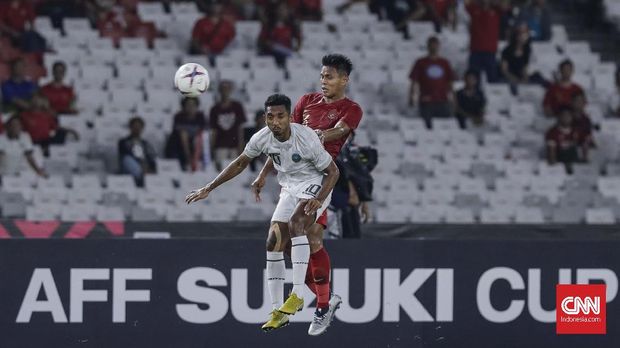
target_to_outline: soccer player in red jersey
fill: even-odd
[[[362,117],[362,109],[358,104],[346,97],[345,93],[352,67],[351,59],[339,54],[331,54],[323,57],[320,75],[321,87],[321,92],[307,94],[301,97],[294,109],[292,117],[294,122],[303,124],[315,130],[330,155],[335,159],[352,131],[359,125]],[[308,331],[309,335],[318,335],[323,333],[330,324],[341,301],[338,295],[330,296],[330,258],[323,245],[323,232],[327,224],[327,217],[325,212],[310,229],[308,235],[311,251],[306,280],[306,284],[317,297],[317,309],[313,320]],[[281,282],[283,285],[283,278],[270,275],[270,268],[284,269],[284,259],[283,252],[274,256],[272,251],[268,256],[267,275],[268,283]],[[252,185],[256,198],[260,201],[260,192],[265,183],[266,176],[273,171],[273,162],[269,159]],[[273,302],[278,302],[283,298],[282,287],[271,284],[268,288]],[[276,232],[280,239],[278,244],[284,249],[288,243],[289,237]],[[265,325],[271,330],[279,328],[270,326],[277,323],[269,321]],[[273,260],[282,260],[278,268]]]

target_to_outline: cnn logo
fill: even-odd
[[[600,314],[600,297],[585,297],[585,298],[569,296],[563,299],[561,303],[561,308],[564,313],[570,315],[574,315],[583,314],[588,315],[591,311],[595,314]]]
[[[606,285],[602,284],[585,285],[582,284],[578,285],[556,285],[556,334],[606,334]]]

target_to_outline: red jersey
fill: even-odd
[[[544,98],[543,106],[550,107],[554,114],[559,112],[560,108],[565,107],[571,107],[573,98],[577,93],[584,94],[583,89],[579,85],[572,83],[568,86],[564,86],[558,83],[557,83],[550,86],[547,91]]]
[[[192,38],[200,43],[201,46],[208,48],[211,53],[218,54],[222,52],[233,40],[236,34],[235,25],[227,19],[221,19],[218,23],[214,23],[210,17],[204,17],[195,23],[192,33]]]
[[[465,7],[471,18],[470,23],[470,50],[473,52],[486,52],[495,53],[497,50],[500,34],[500,25],[501,11],[495,7],[485,8],[475,3],[471,3]]]
[[[444,102],[448,100],[448,96],[452,89],[451,84],[454,78],[454,74],[449,62],[445,59],[440,57],[435,58],[425,57],[417,60],[410,74],[410,79],[419,83],[420,87],[420,102]]]
[[[350,99],[346,98],[330,103],[326,103],[323,99],[322,93],[311,93],[305,95],[300,98],[295,107],[293,113],[293,122],[303,124],[315,130],[326,130],[334,127],[340,121],[344,121],[351,130],[356,129],[360,122],[363,114],[361,107],[356,103]],[[324,147],[334,159],[338,156],[342,147],[346,141],[346,138],[342,138],[325,143]]]
[[[443,20],[447,20],[448,16],[448,11],[452,6],[453,8],[454,4],[453,0],[424,0],[425,4],[434,10],[437,15]]]
[[[547,131],[545,138],[548,146],[556,147],[560,150],[566,150],[576,146],[582,141],[582,137],[579,131],[573,127],[564,128],[556,125]]]
[[[52,83],[49,83],[41,88],[41,92],[48,100],[51,107],[55,112],[60,113],[67,113],[70,111],[72,102],[76,98],[72,87],[63,85],[61,86],[57,86]]]
[[[35,13],[33,5],[25,1],[12,1],[8,2],[0,3],[0,22],[4,22],[7,26],[16,31],[23,32],[26,28],[26,23],[32,23],[35,18]]]
[[[299,37],[296,29],[293,24],[285,23],[279,23],[272,27],[263,25],[259,38],[264,41],[270,41],[278,44],[288,48],[293,48],[293,40]]]
[[[48,112],[42,111],[28,111],[21,113],[20,117],[24,128],[30,135],[33,142],[38,142],[48,140],[51,136],[53,131],[57,130],[57,121],[55,117]]]

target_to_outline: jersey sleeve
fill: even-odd
[[[317,134],[312,131],[309,136],[310,138],[311,160],[316,168],[321,171],[325,170],[328,167],[332,160],[332,156],[326,151]]]
[[[260,144],[262,136],[266,133],[262,132],[256,132],[250,139],[246,145],[243,154],[247,156],[247,157],[254,158],[258,157],[262,152],[262,148]]]
[[[293,112],[293,122],[296,123],[302,124],[303,120],[303,111],[305,107],[307,96],[308,95],[303,95],[298,101],[295,106]]]
[[[343,121],[348,125],[351,130],[355,130],[358,126],[362,118],[363,114],[363,112],[360,106],[356,104],[354,104],[348,108],[346,113],[342,119],[340,120]]]

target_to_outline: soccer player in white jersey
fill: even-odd
[[[283,94],[273,94],[265,101],[266,126],[252,137],[243,152],[220,173],[214,180],[203,187],[188,194],[185,201],[189,204],[208,197],[211,191],[241,173],[255,157],[265,153],[271,158],[278,173],[277,178],[282,189],[279,200],[272,217],[267,242],[267,280],[273,307],[269,322],[276,322],[278,325],[263,326],[263,330],[267,331],[288,325],[288,316],[294,314],[303,308],[303,291],[310,252],[309,244],[306,235],[309,229],[329,205],[333,188],[339,177],[339,172],[329,153],[325,150],[317,134],[309,127],[291,122],[291,100]],[[283,252],[286,246],[281,243],[283,234],[290,235],[292,244],[291,255],[293,270],[293,288],[287,300],[283,299],[285,271]]]

